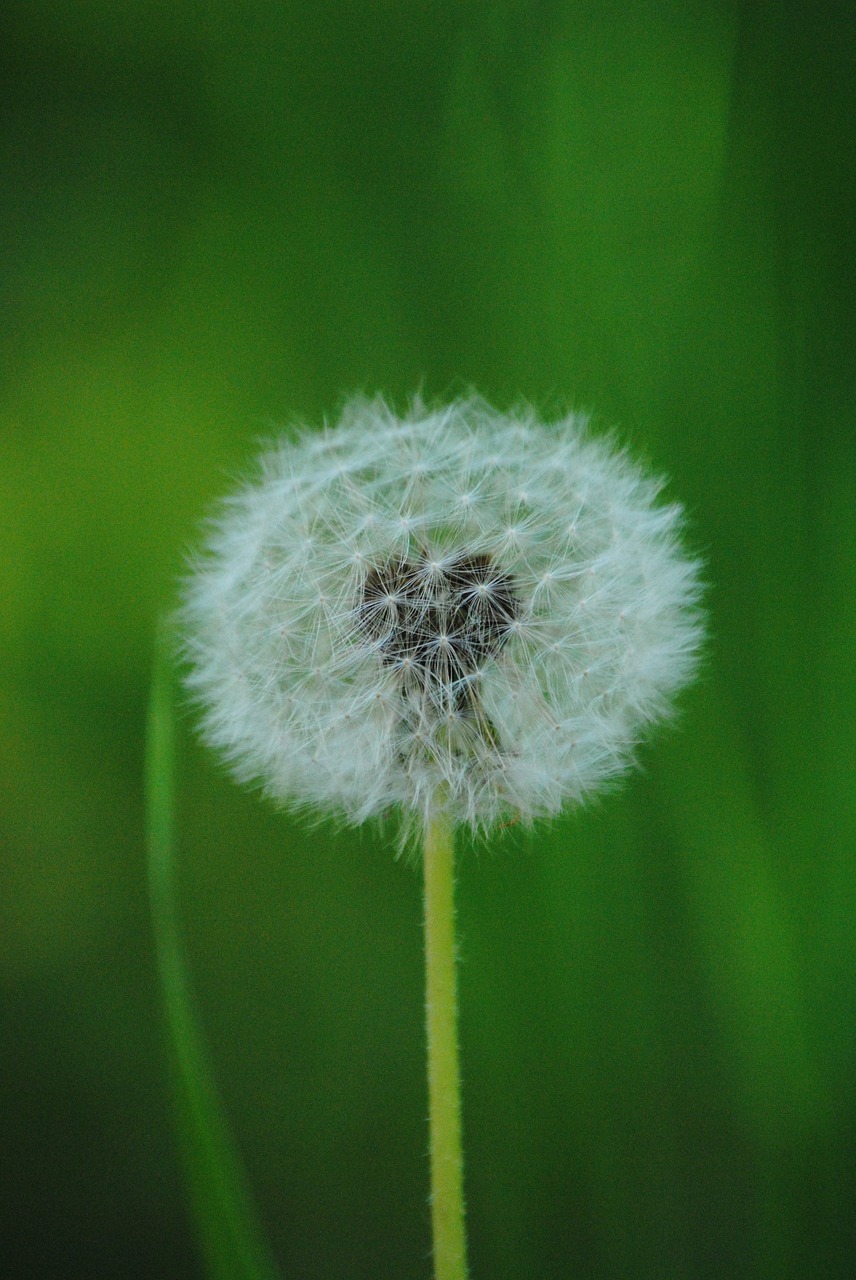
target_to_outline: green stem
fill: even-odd
[[[436,813],[425,828],[424,850],[427,1051],[428,1055],[432,1225],[435,1280],[466,1280],[467,1271],[464,1217],[459,1058],[458,1051],[453,862],[453,832],[446,817]]]

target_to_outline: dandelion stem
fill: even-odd
[[[426,827],[424,843],[427,1044],[429,1096],[432,1227],[435,1280],[466,1280],[467,1272],[463,1189],[459,1057],[458,1053],[454,897],[454,856],[452,828],[446,816],[436,812]]]

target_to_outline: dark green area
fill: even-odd
[[[845,4],[458,2],[158,4],[13,0],[5,7],[0,52],[3,340],[0,355],[0,975],[5,1166],[3,1262],[17,1276],[201,1276],[174,1131],[144,865],[143,742],[153,637],[205,512],[283,420],[332,418],[347,391],[444,396],[473,385],[500,406],[529,397],[545,412],[582,407],[668,475],[708,566],[711,637],[703,679],[683,697],[681,720],[643,750],[644,769],[611,796],[528,839],[511,830],[490,851],[463,849],[459,888],[467,1184],[473,1280],[709,1280],[848,1276],[856,1250],[856,515],[853,17]],[[419,877],[372,832],[346,833],[285,818],[236,788],[196,744],[188,716],[179,725],[180,919],[218,1085],[284,1280],[426,1280],[429,1274]]]

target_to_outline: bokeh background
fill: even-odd
[[[710,640],[703,679],[683,698],[680,722],[644,749],[641,769],[620,791],[548,828],[461,853],[459,896],[467,1188],[474,1278],[846,1278],[856,1257],[856,925],[856,449],[854,445],[854,31],[850,5],[694,0],[414,0],[169,3],[7,0],[2,21],[2,363],[0,445],[0,819],[4,1273],[13,1276],[202,1276],[174,1136],[146,894],[142,778],[144,720],[153,636],[203,516],[280,422],[332,418],[347,391],[446,396],[473,385],[500,406],[528,397],[545,413],[584,408],[670,477],[709,569]],[[196,742],[187,716],[180,733],[181,913],[203,1021],[221,1091],[283,1277],[418,1280],[429,1275],[419,876],[371,834],[308,828],[239,791]]]

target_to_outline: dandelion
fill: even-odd
[[[680,509],[656,503],[660,484],[572,417],[546,428],[525,412],[503,416],[474,398],[434,412],[417,405],[401,420],[381,402],[351,401],[336,429],[290,438],[263,459],[260,476],[227,504],[189,584],[184,612],[192,689],[204,708],[204,733],[244,781],[259,780],[275,801],[337,814],[356,824],[394,807],[424,824],[440,808],[450,821],[484,830],[511,819],[530,823],[582,798],[625,768],[644,728],[667,712],[673,695],[691,673],[699,638],[697,565],[680,550]]]
[[[544,426],[528,409],[501,415],[475,396],[436,410],[417,402],[400,418],[380,400],[352,399],[333,430],[294,433],[264,457],[258,476],[226,504],[187,585],[183,611],[190,688],[202,708],[204,733],[242,781],[256,781],[281,804],[329,813],[355,824],[394,809],[408,830],[424,832],[429,998],[429,1061],[436,1275],[443,1280],[464,1276],[452,934],[448,928],[439,960],[431,949],[452,918],[451,830],[460,823],[482,833],[511,820],[528,824],[581,800],[626,769],[647,726],[668,715],[675,694],[693,673],[701,634],[698,564],[681,549],[681,509],[659,501],[661,484],[575,416]]]

